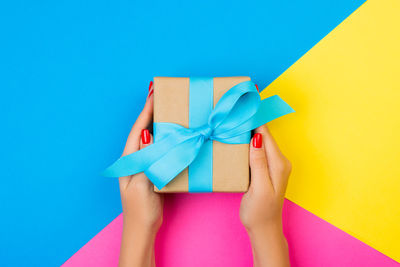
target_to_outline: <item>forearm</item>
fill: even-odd
[[[249,235],[251,242],[253,251],[254,265],[256,267],[283,267],[290,266],[287,243],[282,231],[282,225],[280,221],[275,223],[271,223],[253,230],[248,230]]]
[[[155,266],[154,251],[154,243],[156,234],[153,230],[144,229],[141,227],[124,221],[124,222],[119,262],[119,267],[150,267]]]

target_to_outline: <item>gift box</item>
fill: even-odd
[[[160,191],[155,187],[155,191],[162,192],[200,192],[204,191],[195,179],[206,179],[210,180],[208,184],[208,191],[217,192],[247,192],[249,185],[249,144],[227,144],[216,141],[210,140],[212,149],[205,157],[211,157],[211,159],[197,158],[186,168],[164,187]],[[198,109],[202,110],[206,119],[212,109],[219,100],[229,89],[238,84],[246,81],[250,81],[250,77],[214,77],[210,82],[210,86],[202,86],[198,92],[194,92],[193,83],[190,78],[158,77],[154,77],[154,123],[166,122],[179,124],[185,127],[197,127],[207,122],[199,120],[196,125],[196,119],[193,110]],[[190,179],[197,174],[191,171],[202,172],[205,168],[212,168],[205,174],[199,174],[203,176]],[[154,142],[158,141],[157,131],[154,131]]]
[[[104,171],[103,175],[113,177],[121,177],[143,172],[155,187],[155,191],[162,192],[243,192],[247,191],[249,184],[249,144],[252,130],[270,121],[295,111],[278,96],[273,96],[262,100],[254,83],[247,77],[201,78],[196,77],[186,78],[156,77],[154,81],[154,118],[153,129],[154,143],[133,153],[120,158]]]

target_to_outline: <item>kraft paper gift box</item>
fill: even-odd
[[[159,77],[154,79],[154,122],[153,127],[154,143],[131,154],[123,156],[117,160],[103,172],[103,176],[114,177],[122,177],[143,172],[161,192],[243,192],[247,190],[249,185],[249,146],[251,130],[282,116],[295,111],[277,95],[261,100],[255,84],[247,77],[207,78],[173,78]]]
[[[227,144],[216,141],[212,141],[212,192],[247,192],[249,185],[249,144]],[[189,127],[190,78],[154,77],[154,123],[165,122],[180,124],[185,127]],[[219,77],[213,79],[212,105],[215,106],[221,96],[234,86],[245,81],[250,81],[250,77]],[[160,190],[154,187],[154,190],[158,192],[188,192],[190,180],[188,169],[192,166],[190,165],[176,176],[173,180]],[[157,143],[157,133],[155,132],[154,138]]]

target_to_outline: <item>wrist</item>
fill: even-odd
[[[139,224],[125,220],[124,219],[123,228],[120,256],[119,267],[132,266],[153,266],[152,262],[154,258],[154,247],[155,239],[157,231],[149,227],[145,227],[143,224]]]
[[[149,236],[155,236],[159,229],[161,225],[161,222],[153,222],[153,220],[145,219],[147,218],[141,219],[140,219],[136,216],[132,216],[132,213],[130,216],[124,212],[123,215],[123,227],[124,231],[126,231],[130,233],[137,233]]]
[[[159,230],[154,227],[153,227],[143,224],[135,222],[124,221],[123,224],[123,235],[127,237],[128,238],[133,238],[136,240],[140,239],[143,240],[154,240],[158,231]]]
[[[276,239],[277,238],[284,238],[283,231],[282,221],[279,217],[279,219],[273,220],[247,228],[246,229],[251,240],[259,238],[262,238],[267,237]]]
[[[276,221],[271,221],[250,229],[248,229],[248,233],[253,251],[253,256],[254,266],[290,266],[288,251],[288,245],[285,237],[283,233],[282,222],[281,220],[274,220]]]

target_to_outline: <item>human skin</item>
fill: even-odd
[[[254,266],[258,267],[269,266],[290,266],[289,261],[287,244],[282,231],[282,206],[287,183],[291,168],[290,162],[284,157],[266,126],[262,126],[256,129],[250,145],[250,158],[251,180],[249,190],[243,196],[240,209],[240,218],[250,237],[254,260]],[[123,212],[123,229],[119,263],[120,267],[139,267],[155,266],[154,249],[154,243],[156,235],[162,223],[163,203],[163,195],[155,192],[152,184],[143,172],[135,175],[119,178],[120,189]],[[122,156],[130,154],[151,144],[153,140],[152,136],[147,130],[152,123],[153,109],[153,86],[150,82],[149,92],[145,106],[132,128],[127,140],[125,148]]]
[[[119,178],[120,192],[123,211],[123,229],[119,262],[119,266],[124,267],[140,267],[155,266],[154,245],[156,234],[162,223],[163,203],[163,195],[154,192],[152,184],[143,172],[138,174]],[[145,145],[141,137],[143,129],[147,129],[150,125],[152,121],[153,109],[153,101],[152,86],[151,84],[148,98],[144,108],[134,124],[128,137],[124,151],[122,156],[128,155],[151,144],[153,139],[149,133],[150,141]]]
[[[282,210],[283,202],[288,180],[291,170],[291,164],[282,153],[268,129],[266,125],[256,128],[250,148],[250,163],[251,181],[249,189],[243,196],[240,209],[240,218],[248,233],[252,245],[254,266],[258,267],[271,266],[290,266],[287,243],[282,230]],[[260,139],[257,146],[254,141],[257,136]]]

